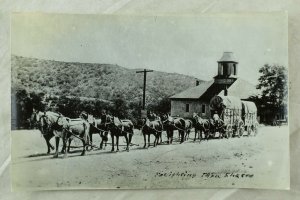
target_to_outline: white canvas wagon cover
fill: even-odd
[[[245,127],[246,126],[250,126],[255,124],[257,120],[257,109],[256,105],[252,102],[248,101],[242,101],[243,108],[243,112],[242,114],[244,118]]]
[[[242,101],[242,103],[244,107],[245,111],[244,109],[245,113],[257,113],[257,109],[256,105],[252,102],[248,101]]]
[[[225,108],[233,110],[241,110],[242,108],[242,103],[240,99],[236,97],[232,96],[224,96],[218,95],[214,97],[213,97],[210,102],[210,108],[213,110],[218,110],[222,109],[223,104],[225,107]]]

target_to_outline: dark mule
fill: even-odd
[[[195,134],[194,141],[196,141],[197,135],[198,133],[198,139],[203,140],[201,139],[206,139],[208,140],[214,130],[213,129],[214,124],[212,123],[213,121],[208,119],[204,119],[200,117],[195,113],[193,113],[194,125],[195,130]],[[204,134],[204,138],[203,136]]]
[[[168,144],[172,144],[173,140],[174,131],[177,130],[179,134],[180,139],[180,143],[182,143],[184,142],[185,128],[185,120],[182,118],[174,118],[166,114],[161,117],[164,128],[166,131],[168,140]]]
[[[155,137],[155,139],[153,143],[154,148],[157,144],[158,146],[159,139],[162,140],[161,137],[163,129],[163,126],[160,120],[158,120],[150,121],[150,120],[146,118],[147,119],[143,119],[143,123],[144,122],[141,129],[144,139],[144,148],[146,148],[146,135],[148,135],[148,148],[150,145],[150,136],[152,133]]]
[[[114,138],[116,137],[117,152],[118,150],[119,152],[119,137],[121,136],[125,137],[126,143],[126,150],[129,151],[129,144],[131,143],[132,137],[134,133],[133,131],[134,127],[132,121],[130,120],[125,120],[121,121],[119,118],[111,116],[106,114],[105,117],[102,118],[106,120],[103,123],[107,128],[110,132],[112,140],[112,147],[111,151],[114,151]]]
[[[101,136],[100,149],[103,149],[103,144],[105,145],[104,148],[107,146],[108,139],[108,135],[110,131],[110,126],[112,122],[113,124],[113,117],[109,115],[104,112],[104,113],[101,114],[101,117],[99,121],[100,123],[101,124],[97,124],[97,128],[101,129],[100,138]]]
[[[103,132],[107,132],[108,134],[108,131],[104,131],[105,127],[102,126],[102,121],[101,119],[97,119],[92,116],[93,115],[88,115],[87,120],[89,122],[90,126],[89,136],[91,147],[92,149],[93,147],[93,140],[92,138],[93,134],[99,134],[100,138],[101,136],[101,141],[99,147],[101,150],[104,142],[105,142],[105,146],[106,148],[108,138],[107,137],[107,133],[105,137],[104,135],[106,134]]]
[[[45,140],[47,145],[47,154],[50,154],[51,150],[54,150],[54,146],[50,143],[51,138],[55,137],[54,136],[53,131],[49,128],[47,123],[43,112],[35,110],[33,110],[33,112],[31,116],[31,122],[32,128],[36,128],[39,129]]]

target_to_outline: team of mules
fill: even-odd
[[[70,146],[73,138],[76,138],[82,141],[82,151],[81,155],[85,155],[86,150],[90,147],[91,149],[94,147],[92,138],[94,134],[100,134],[101,140],[99,147],[101,149],[106,148],[109,134],[111,137],[112,143],[112,147],[111,151],[115,151],[115,138],[116,140],[116,150],[119,151],[119,137],[124,137],[126,142],[126,150],[128,151],[132,141],[134,126],[131,120],[120,120],[119,118],[103,113],[100,118],[96,118],[86,113],[81,113],[79,118],[73,119],[66,117],[61,114],[48,111],[48,112],[33,111],[31,118],[32,124],[41,131],[47,145],[47,153],[49,154],[54,148],[50,143],[50,139],[55,137],[56,144],[54,157],[58,157],[60,139],[62,138],[63,146],[61,150],[65,157],[70,150]],[[192,128],[194,128],[195,132],[194,141],[213,138],[218,131],[220,137],[226,137],[223,120],[216,121],[212,119],[203,119],[194,112],[192,119],[186,119],[179,117],[171,117],[170,115],[166,114],[152,116],[151,119],[147,118],[142,119],[139,124],[139,128],[144,138],[144,148],[149,147],[150,145],[150,136],[153,135],[154,137],[153,145],[154,147],[162,143],[162,133],[166,131],[167,141],[168,144],[173,144],[174,131],[178,132],[179,143],[182,143],[188,139]],[[146,139],[148,135],[148,146]]]
[[[39,129],[43,136],[46,142],[48,150],[47,149],[47,154],[49,154],[51,149],[54,149],[50,142],[51,138],[55,137],[56,145],[54,157],[58,157],[60,139],[62,138],[63,146],[60,153],[64,153],[65,158],[70,150],[70,147],[72,139],[76,138],[82,141],[82,147],[83,147],[81,155],[85,155],[86,150],[90,147],[93,148],[92,141],[92,134],[99,134],[102,139],[100,145],[101,150],[104,142],[106,144],[108,140],[108,134],[110,134],[112,139],[112,147],[111,151],[114,151],[114,138],[116,138],[117,151],[119,151],[119,137],[121,136],[125,137],[126,143],[126,150],[129,151],[129,145],[131,142],[133,134],[133,123],[129,120],[120,120],[119,118],[108,115],[104,115],[101,119],[94,118],[89,115],[82,113],[79,118],[73,119],[66,117],[61,114],[48,111],[49,112],[42,112],[34,110],[31,117],[31,122],[34,127]],[[67,148],[67,142],[69,143]]]

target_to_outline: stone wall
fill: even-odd
[[[194,112],[198,114],[200,116],[204,118],[209,118],[210,114],[209,108],[209,104],[207,102],[203,102],[195,100],[171,100],[171,116],[178,116],[186,118],[191,118]],[[202,106],[205,105],[205,113],[202,113]],[[186,109],[187,103],[189,106],[189,110],[187,113]]]

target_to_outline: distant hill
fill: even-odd
[[[121,97],[128,101],[135,102],[141,101],[143,84],[143,75],[135,73],[137,69],[129,69],[117,65],[107,64],[78,63],[76,62],[64,62],[23,57],[13,55],[11,59],[12,71],[12,90],[21,89],[25,89],[30,92],[42,92],[54,95],[59,95],[95,98],[110,100]],[[195,77],[178,74],[155,71],[147,74],[147,87],[146,98],[147,102],[156,102],[163,98],[173,95],[195,85]]]

